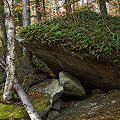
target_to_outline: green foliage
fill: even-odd
[[[47,46],[51,48],[52,49],[66,49],[73,53],[86,54],[93,57],[98,58],[111,58],[115,57],[115,58],[119,59],[120,47],[120,21],[120,17],[115,17],[108,15],[104,16],[104,21],[102,16],[101,15],[94,12],[85,10],[86,11],[77,11],[72,13],[68,13],[67,15],[57,17],[52,20],[45,20],[35,24],[25,27],[24,27],[19,31],[19,35],[25,40],[29,41],[33,44]]]

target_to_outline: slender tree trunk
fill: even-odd
[[[47,16],[46,15],[45,6],[45,0],[43,0],[43,17]]]
[[[82,0],[82,5],[84,5],[84,0]]]
[[[73,0],[73,11],[75,11],[75,1]]]
[[[87,5],[86,6],[88,11],[89,1],[90,0],[86,0],[87,1]]]
[[[38,0],[36,0],[35,5],[36,3],[36,13],[38,21],[40,21],[42,16],[40,9],[40,1]]]
[[[65,7],[67,11],[67,12],[71,12],[71,5],[70,0],[65,0],[65,3],[64,3],[66,7]]]
[[[32,64],[32,55],[31,51],[30,51],[25,48],[23,48],[24,61],[23,65],[24,69],[23,67],[25,74],[29,75],[28,74],[32,73],[33,69]],[[26,26],[30,25],[30,7],[29,0],[22,0],[23,14],[23,26]]]
[[[14,63],[15,59],[14,61],[15,57],[15,28],[14,23],[13,8],[13,0],[8,0],[10,1],[5,0],[5,5],[4,5],[6,16],[6,20],[7,36],[8,40],[7,41],[7,48],[8,52],[7,50],[6,66],[6,70],[7,76],[6,80],[5,87],[3,95],[3,100],[6,101],[12,99],[12,95],[14,83],[15,75],[15,61]]]
[[[1,57],[3,62],[6,63],[6,59],[7,47],[7,36],[5,24],[5,19],[4,8],[4,4],[3,0],[1,0],[0,3],[1,8],[0,11],[0,24],[2,39],[1,37],[2,46],[2,50]]]
[[[30,5],[29,0],[22,0],[22,4],[23,14],[23,26],[27,26],[30,25]]]
[[[107,12],[106,1],[104,0],[97,0],[97,5],[98,3],[100,13],[103,14],[107,14]]]
[[[39,116],[37,112],[29,100],[29,97],[28,99],[27,95],[22,88],[18,81],[16,77],[15,76],[14,83],[14,87],[16,91],[17,92],[19,97],[23,104],[27,112],[31,119],[32,120],[42,120]],[[0,65],[5,71],[6,73],[6,67],[5,69],[4,65],[0,64]]]
[[[118,0],[118,16],[120,16],[120,0]]]

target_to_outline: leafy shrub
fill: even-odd
[[[113,58],[113,56],[117,58],[118,58],[120,51],[120,17],[118,17],[107,15],[103,17],[99,14],[94,12],[85,10],[86,11],[78,11],[62,16],[57,17],[52,20],[45,20],[35,24],[25,27],[22,28],[19,32],[19,34],[23,39],[28,41],[32,43],[36,43],[41,45],[50,47],[52,49],[66,49],[73,53],[86,54],[93,57],[98,58],[100,57],[105,58]]]

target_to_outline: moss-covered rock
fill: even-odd
[[[43,94],[42,92],[38,91],[30,91],[28,92],[29,96],[29,99],[30,97],[31,101],[39,115],[41,116],[39,117],[43,117],[46,113],[47,112],[48,112],[51,107],[51,104],[50,99],[51,99],[49,95]]]
[[[34,100],[33,99],[33,104],[34,104],[36,109],[40,115],[41,117],[51,109],[53,101],[55,101],[62,95],[63,91],[64,91],[62,86],[60,85],[59,84],[58,80],[56,79],[46,79],[45,81],[39,84],[35,85],[31,87],[29,92],[30,94],[32,93],[31,97],[32,95],[33,97],[33,95],[37,97],[38,95],[39,97]]]

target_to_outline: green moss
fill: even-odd
[[[18,119],[25,118],[25,120],[29,119],[28,118],[28,115],[23,106],[15,104],[16,103],[18,102],[16,102],[12,104],[6,104],[0,103],[0,119],[11,119],[9,118]],[[44,108],[48,105],[50,101],[49,100],[49,96],[45,96],[42,94],[40,94],[40,96],[37,94],[32,93],[36,96],[33,97],[31,94],[29,97],[32,97],[31,101],[36,110],[39,112],[43,110],[44,110]],[[0,99],[2,98],[3,92],[1,89],[0,94]]]
[[[12,104],[4,104],[0,103],[0,119],[4,119],[15,118],[24,118],[26,115],[26,113],[23,107],[21,106],[16,105]]]
[[[28,116],[23,106],[12,104],[6,104],[0,103],[0,119],[8,119],[13,118],[18,119],[26,117],[28,117]],[[3,92],[1,89],[0,94],[0,99],[2,99]]]
[[[1,101],[3,93],[2,89],[1,91],[0,89],[0,101]]]
[[[41,111],[45,109],[44,108],[48,105],[50,101],[49,102],[49,97],[47,96],[42,96],[44,95],[41,96],[38,98],[32,101],[32,102],[34,106],[37,111]]]
[[[91,56],[97,58],[114,58],[115,62],[117,62],[120,58],[119,54],[120,52],[120,34],[119,36],[120,30],[120,17],[114,17],[109,15],[105,15],[104,18],[99,14],[91,11],[85,11],[78,11],[62,16],[55,18],[52,20],[45,20],[35,24],[25,27],[24,27],[19,31],[19,35],[24,39],[37,46],[41,45],[45,47],[47,46],[48,47],[55,50],[57,49],[61,49],[65,50],[66,49],[72,53],[87,54],[87,56]]]

